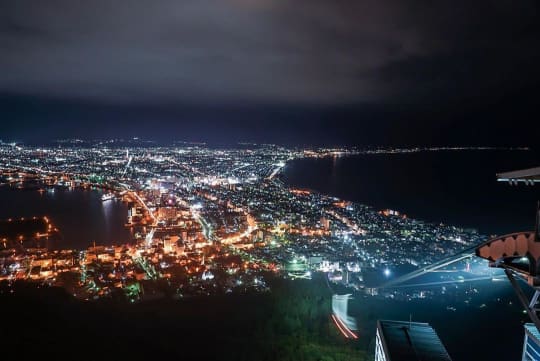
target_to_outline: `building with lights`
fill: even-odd
[[[410,322],[387,320],[378,320],[377,324],[375,354],[375,361],[451,361],[449,354],[433,328],[427,323]]]

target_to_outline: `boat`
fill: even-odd
[[[115,198],[115,195],[112,193],[107,193],[101,196],[102,200],[102,201],[106,201],[111,200]]]

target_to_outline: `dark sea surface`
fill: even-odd
[[[512,186],[496,181],[495,173],[539,166],[540,158],[534,151],[480,150],[424,152],[410,154],[362,155],[331,158],[294,160],[286,165],[281,179],[293,187],[306,188],[372,206],[377,210],[391,208],[418,219],[477,229],[485,235],[510,233],[534,228],[536,203],[540,196],[540,184],[533,186]],[[369,352],[373,352],[377,319],[390,319],[406,321],[427,322],[433,326],[454,361],[520,360],[524,338],[523,323],[530,322],[508,281],[504,280],[499,282],[487,281],[445,286],[449,288],[458,287],[456,293],[437,296],[433,298],[402,301],[369,297],[360,292],[342,289],[338,293],[353,293],[353,298],[349,303],[349,314],[357,319],[361,342]],[[531,289],[522,284],[526,292],[530,293]]]
[[[49,243],[50,248],[86,249],[95,241],[96,245],[128,243],[132,237],[129,229],[124,227],[127,217],[127,206],[122,202],[114,200],[104,202],[101,200],[102,190],[65,189],[61,188],[52,188],[44,192],[39,192],[35,189],[18,190],[3,185],[0,189],[0,219],[40,216],[47,216],[60,231],[61,238],[57,244]]]
[[[321,158],[317,159],[311,158],[295,160],[287,163],[281,179],[291,186],[311,189],[347,200],[353,201],[372,206],[377,210],[389,208],[405,213],[410,217],[438,223],[440,222],[468,228],[474,228],[487,235],[529,230],[534,228],[536,204],[540,197],[540,184],[533,186],[510,186],[504,182],[497,182],[495,173],[540,166],[540,158],[537,153],[532,151],[504,150],[464,150],[454,151],[424,152],[404,154],[376,154]]]

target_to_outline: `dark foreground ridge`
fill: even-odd
[[[3,356],[11,356],[20,359],[29,359],[37,357],[41,359],[70,360],[89,357],[97,359],[137,359],[232,360],[336,360],[368,360],[367,344],[360,342],[348,343],[343,340],[329,321],[331,294],[320,282],[275,280],[272,286],[272,293],[207,297],[196,297],[178,300],[164,299],[134,304],[108,300],[93,302],[77,301],[60,288],[38,286],[26,283],[0,284],[0,302],[3,312],[0,335]]]

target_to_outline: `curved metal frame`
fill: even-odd
[[[513,233],[491,239],[476,247],[475,253],[479,257],[490,261],[490,267],[496,267],[504,269],[505,273],[516,293],[521,303],[538,330],[540,331],[540,322],[538,302],[540,298],[540,202],[536,214],[536,226],[534,231]],[[526,279],[528,284],[534,288],[535,292],[530,301],[518,282],[516,275]],[[512,266],[512,261],[517,257],[526,257],[529,262],[529,267],[528,271]]]

